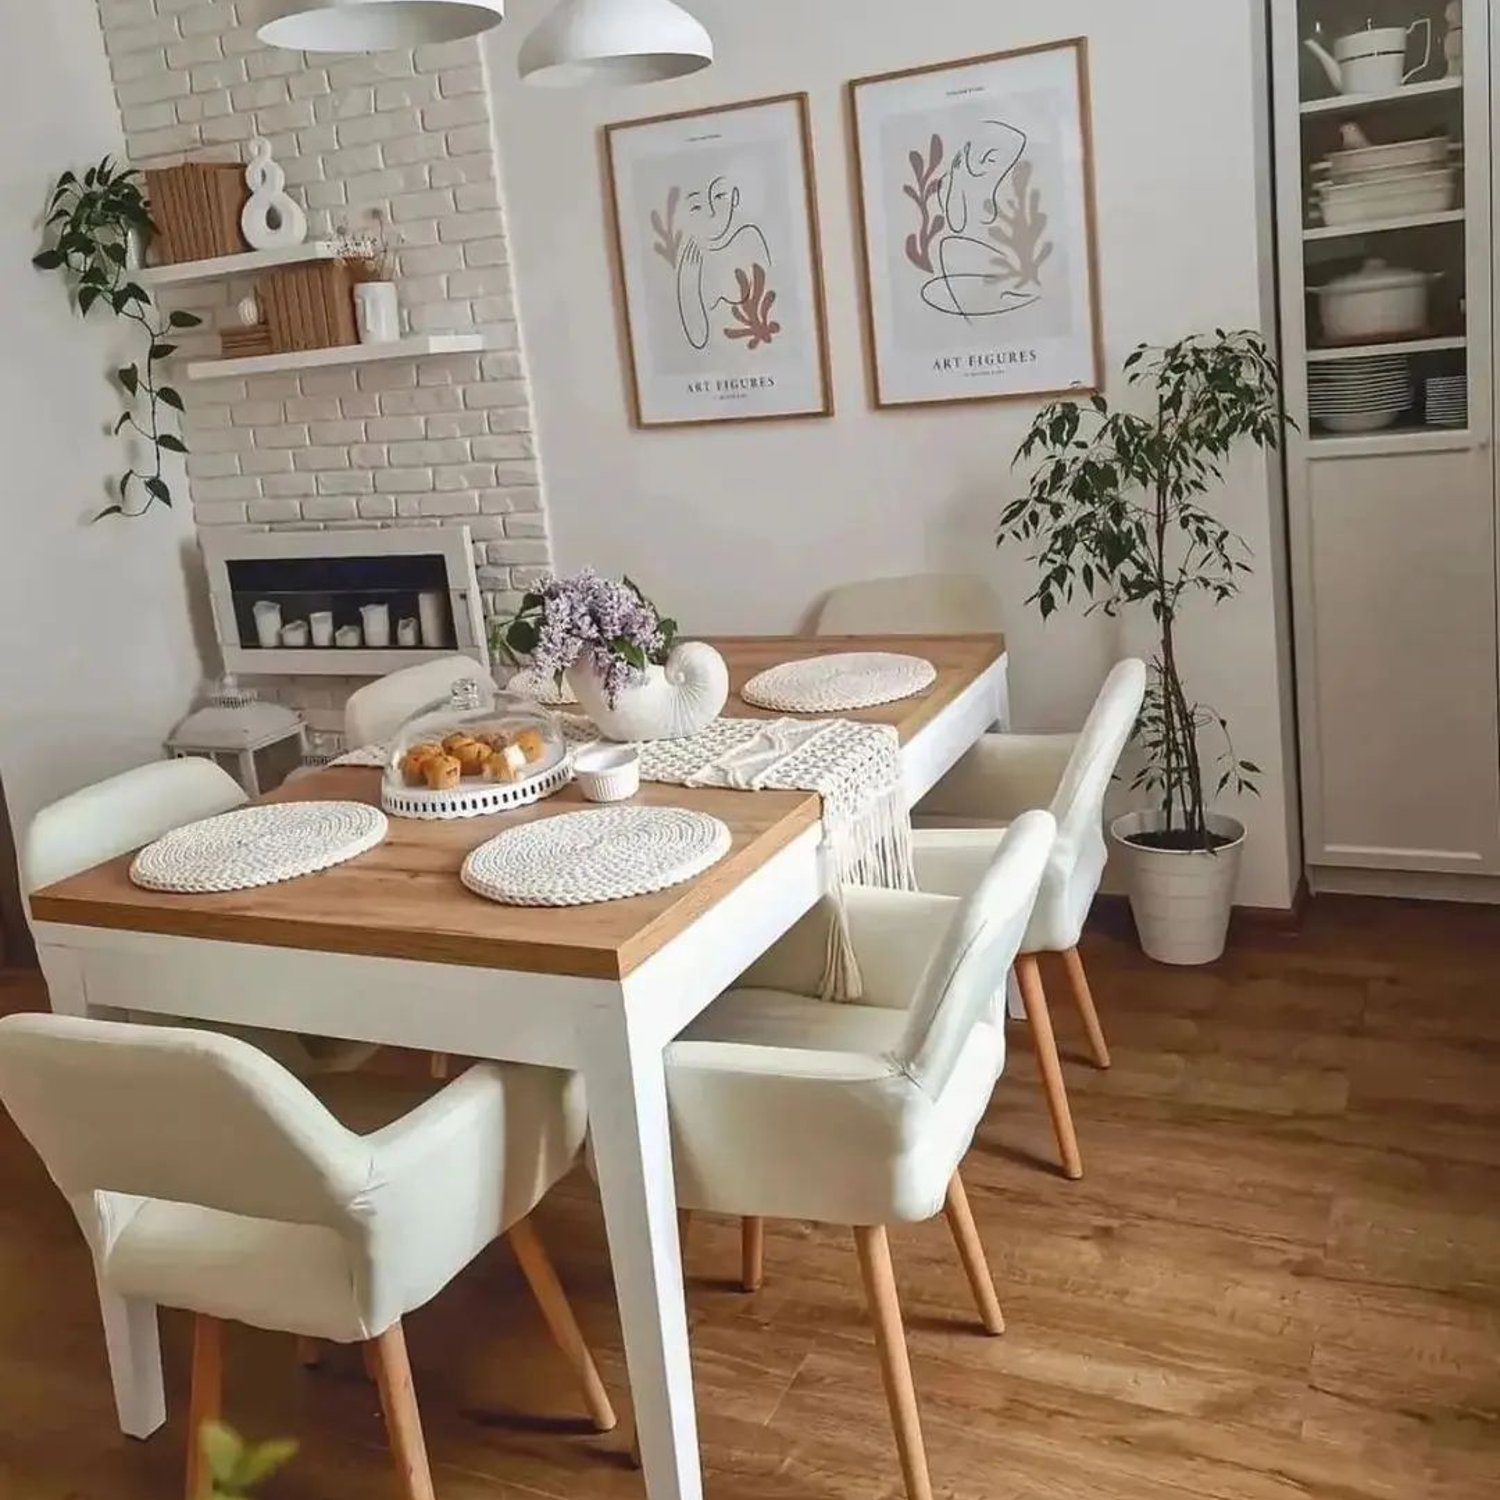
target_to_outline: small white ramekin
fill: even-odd
[[[574,757],[575,776],[585,798],[596,803],[611,803],[626,800],[636,794],[640,787],[640,760],[638,750],[625,745],[598,743],[579,750]]]

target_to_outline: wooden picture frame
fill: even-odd
[[[602,132],[605,184],[632,422],[638,429],[832,417],[834,404],[813,148],[807,94],[794,93],[610,124]]]
[[[855,79],[846,86],[859,226],[867,362],[873,403],[879,409],[999,400],[1034,400],[1095,394],[1103,388],[1104,370],[1087,39],[1075,38]]]

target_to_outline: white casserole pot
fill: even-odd
[[[1430,273],[1390,266],[1381,260],[1370,259],[1357,271],[1334,279],[1317,290],[1324,336],[1333,340],[1377,339],[1422,333],[1427,329],[1430,284],[1437,277]]]

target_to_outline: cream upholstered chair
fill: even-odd
[[[582,1088],[574,1075],[541,1067],[477,1066],[407,1113],[378,1109],[369,1135],[348,1128],[286,1070],[250,1045],[216,1033],[21,1014],[0,1020],[0,1098],[71,1204],[91,1249],[99,1278],[121,1297],[195,1313],[187,1500],[200,1500],[203,1476],[196,1433],[221,1407],[223,1323],[237,1322],[317,1340],[362,1344],[378,1386],[406,1500],[431,1500],[432,1488],[401,1319],[431,1299],[493,1241],[506,1234],[553,1333],[582,1380],[590,1413],[601,1430],[614,1425],[613,1413],[587,1348],[528,1215],[575,1159],[586,1129]]]
[[[410,718],[428,706],[446,699],[457,681],[469,681],[479,686],[483,706],[493,699],[496,687],[488,668],[471,658],[457,654],[394,672],[355,691],[345,703],[345,744],[351,749],[388,740]]]
[[[1144,663],[1132,657],[1111,670],[1080,733],[1076,737],[986,736],[984,764],[975,771],[974,821],[989,821],[990,827],[920,828],[913,835],[917,882],[921,891],[967,896],[984,876],[1009,820],[1026,809],[1049,804],[1059,829],[1016,965],[1018,985],[1030,1027],[1064,1169],[1070,1179],[1082,1176],[1082,1166],[1038,961],[1039,953],[1060,954],[1098,1067],[1109,1068],[1110,1057],[1077,945],[1107,861],[1102,809],[1108,786],[1140,712],[1148,679]]]
[[[815,628],[818,635],[905,634],[955,634],[993,632],[999,628],[1000,604],[988,584],[977,575],[935,573],[907,575],[856,582],[832,590],[821,605]]]
[[[149,843],[172,829],[242,807],[249,800],[241,786],[218,765],[206,759],[184,758],[149,763],[79,790],[38,811],[22,840],[21,863],[28,890],[40,889]],[[355,1068],[373,1053],[373,1047],[260,1029],[222,1026],[213,1028],[249,1040],[298,1074]],[[39,954],[45,975],[50,964],[45,946]]]
[[[802,1219],[853,1227],[906,1485],[911,1500],[926,1500],[931,1492],[885,1228],[889,1223],[923,1221],[945,1209],[987,1331],[1000,1333],[1004,1325],[959,1173],[1004,1058],[1004,1033],[991,1019],[993,1004],[1025,931],[1056,829],[1051,815],[1034,811],[1009,829],[983,877],[965,900],[855,887],[845,893],[850,932],[865,985],[859,1004],[825,1003],[817,998],[831,919],[826,904],[810,915],[667,1049],[667,1077],[679,1208],[748,1217]]]

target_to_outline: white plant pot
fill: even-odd
[[[1162,815],[1153,811],[1125,814],[1110,825],[1116,853],[1127,869],[1130,904],[1143,950],[1158,962],[1177,965],[1197,965],[1215,962],[1224,952],[1231,909],[1245,840],[1244,824],[1226,815],[1207,814],[1209,832],[1233,840],[1213,852],[1160,850],[1131,843],[1130,835],[1161,829]]]
[[[621,742],[684,738],[703,729],[719,715],[728,699],[729,674],[722,656],[706,643],[690,642],[679,645],[671,652],[665,666],[653,665],[646,670],[643,680],[622,692],[613,707],[608,703],[601,680],[591,664],[582,663],[570,669],[566,676],[582,708],[606,738]]]

